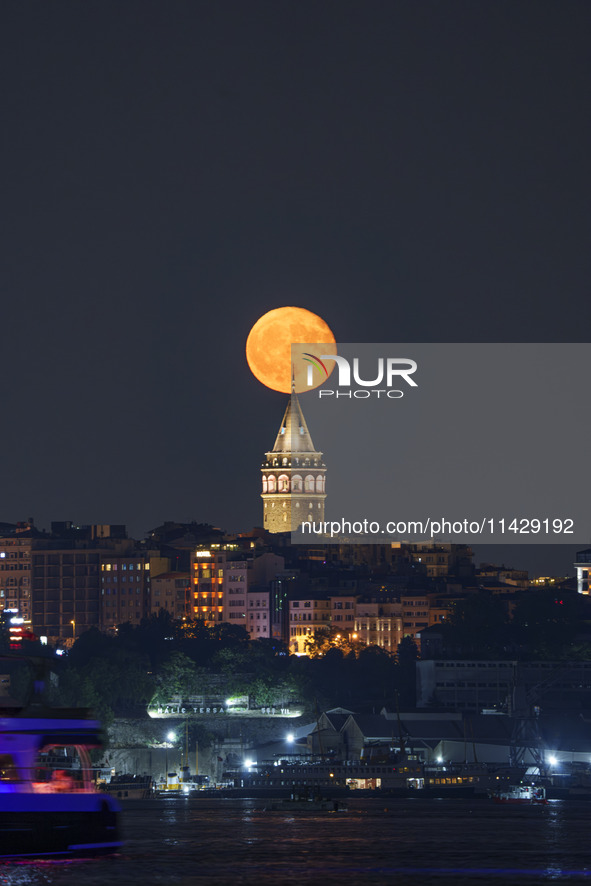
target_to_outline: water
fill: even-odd
[[[188,886],[192,884],[311,884],[366,884],[393,883],[399,886],[442,884],[533,884],[554,882],[591,883],[591,846],[589,840],[591,804],[552,800],[547,807],[502,807],[486,800],[348,799],[349,811],[343,814],[263,812],[264,801],[253,800],[165,798],[127,803],[121,815],[126,845],[119,857],[84,861],[32,863],[7,863],[0,866],[0,883],[9,886],[92,886],[128,884]]]

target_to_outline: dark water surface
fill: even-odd
[[[0,864],[0,883],[10,886],[97,886],[105,883],[185,886],[208,883],[225,884],[376,883],[415,884],[529,884],[554,882],[591,883],[591,803],[552,801],[545,807],[503,807],[486,800],[350,799],[348,814],[263,812],[264,801],[252,800],[167,798],[127,803],[121,815],[126,846],[118,857],[86,861]]]

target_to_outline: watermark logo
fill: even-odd
[[[302,356],[303,360],[309,364],[307,368],[307,383],[308,387],[314,387],[314,382],[313,373],[315,368],[324,373],[325,378],[328,378],[329,374],[328,370],[322,359],[310,353],[304,352]]]
[[[351,361],[342,356],[325,354],[318,356],[306,352],[302,358],[310,364],[307,369],[307,387],[314,387],[314,369],[324,373],[328,379],[329,373],[323,360],[333,360],[338,370],[338,388],[351,388],[353,384],[360,386],[356,389],[345,391],[333,389],[319,389],[319,398],[332,396],[365,399],[374,396],[381,397],[382,394],[391,399],[398,399],[404,396],[404,391],[393,387],[395,383],[399,384],[403,382],[411,388],[419,387],[413,376],[418,369],[417,361],[407,358],[381,357],[377,359],[377,367],[373,369],[371,378],[362,378],[359,358],[355,357]]]

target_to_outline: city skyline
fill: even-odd
[[[12,522],[34,516],[41,528],[53,520],[126,523],[135,536],[168,519],[208,521],[232,530],[260,524],[260,455],[273,439],[287,399],[262,388],[249,373],[243,351],[248,331],[262,313],[285,304],[311,309],[327,319],[338,341],[576,341],[587,337],[589,258],[589,123],[587,90],[589,6],[551,3],[477,5],[404,2],[363,8],[352,2],[283,8],[264,3],[181,4],[173,16],[160,5],[134,1],[75,7],[67,4],[5,6],[0,13],[4,81],[11,85],[5,113],[2,306],[4,342],[2,519]],[[560,570],[573,558],[554,550]],[[503,559],[522,566],[513,547]]]

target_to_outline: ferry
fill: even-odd
[[[424,797],[431,798],[488,796],[489,791],[508,787],[516,778],[521,778],[524,770],[514,770],[481,764],[426,765],[415,755],[407,755],[400,759],[388,762],[366,761],[348,761],[304,760],[298,763],[283,760],[261,766],[235,780],[235,788],[244,796],[288,794],[295,789],[325,792],[332,796],[353,791],[359,794],[373,794],[391,797]]]
[[[0,716],[0,859],[75,857],[115,853],[122,846],[118,824],[119,805],[113,797],[97,792],[93,782],[89,749],[101,746],[100,723],[89,718],[88,711],[45,707],[37,702],[26,709],[17,709],[8,716]]]

